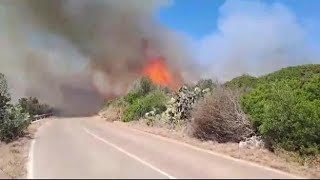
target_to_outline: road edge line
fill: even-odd
[[[270,171],[276,172],[281,174],[284,175],[292,177],[290,178],[301,179],[310,179],[310,178],[298,176],[298,175],[293,174],[280,170],[266,166],[253,162],[241,159],[240,159],[230,156],[217,152],[199,147],[193,145],[185,142],[179,141],[175,139],[167,137],[149,132],[138,129],[139,128],[129,127],[124,125],[118,124],[121,126],[128,128],[137,132],[142,133],[146,135],[150,135],[156,138],[161,139],[168,142],[175,143],[188,147],[195,150],[211,154],[212,155],[221,157],[226,159],[235,161],[241,163],[264,169]]]
[[[27,179],[33,179],[34,174],[33,173],[34,167],[33,169],[34,159],[34,153],[35,139],[31,139],[33,140],[31,141],[28,155],[27,171]]]
[[[169,178],[170,179],[176,179],[176,178],[163,171],[149,163],[130,153],[118,146],[93,133],[89,130],[87,128],[83,128],[85,131],[87,133],[96,139],[110,146],[126,155],[132,158],[145,165],[161,174]]]
[[[36,138],[38,134],[40,129],[42,128],[44,124],[43,125],[37,128],[34,134],[34,137],[31,141],[29,146],[28,159],[26,164],[27,168],[26,166],[27,172],[26,179],[34,179],[34,149],[36,141]],[[38,123],[39,121],[39,120],[37,121],[35,123],[35,121],[30,124],[33,124]],[[45,122],[43,123],[48,123],[46,122]]]

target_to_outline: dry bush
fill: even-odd
[[[109,106],[106,110],[101,113],[101,116],[107,120],[108,121],[112,121],[110,122],[117,121],[121,120],[122,112],[123,111],[121,107]]]
[[[192,118],[189,125],[190,133],[195,137],[204,140],[209,140],[216,141],[220,143],[229,142],[238,142],[249,136],[253,134],[252,126],[246,116],[243,112],[240,107],[239,100],[240,93],[227,89],[226,89],[220,87],[215,89],[212,93],[203,99],[204,100],[199,101],[192,112]]]

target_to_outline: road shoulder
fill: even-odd
[[[279,157],[272,153],[264,149],[239,149],[238,144],[234,143],[220,144],[212,142],[203,142],[198,140],[194,138],[190,138],[183,133],[159,127],[151,127],[146,125],[142,123],[135,122],[131,123],[125,123],[117,121],[116,120],[115,124],[126,127],[129,127],[136,130],[166,138],[176,140],[179,142],[185,143],[195,147],[221,154],[233,158],[242,160],[262,166],[273,169],[276,171],[281,171],[287,173],[293,174],[299,177],[318,177],[317,169],[311,169],[307,166],[303,166],[295,162],[287,161],[286,159]],[[104,123],[110,123],[105,121],[105,120],[97,116],[97,121]]]
[[[0,142],[0,179],[13,178],[22,178],[26,177],[27,172],[27,168],[26,166],[28,159],[29,150],[31,141],[35,138],[35,134],[38,128],[48,122],[48,119],[43,119],[43,120],[32,123],[28,128],[27,135],[18,139],[17,140],[10,143],[6,143]]]

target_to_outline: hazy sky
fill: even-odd
[[[161,10],[158,16],[161,22],[176,30],[185,32],[194,38],[199,39],[217,30],[217,20],[219,16],[219,8],[224,4],[225,0],[174,0],[172,5],[167,8]],[[284,5],[294,13],[298,19],[299,23],[303,24],[308,27],[309,31],[312,32],[312,39],[320,45],[320,36],[316,34],[320,31],[320,0],[263,0],[265,1],[260,0],[260,2],[267,4],[280,3]],[[255,2],[259,2],[259,0],[249,0]]]
[[[310,63],[320,63],[319,53],[320,49],[320,1],[316,0],[229,0],[174,0],[171,6],[161,10],[157,16],[158,20],[170,28],[175,30],[184,34],[193,41],[194,53],[195,57],[200,64],[203,63],[206,68],[206,76],[217,76],[223,79],[228,79],[246,72],[255,75],[261,75],[287,66]]]

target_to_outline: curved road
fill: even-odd
[[[50,120],[44,126],[40,128],[30,150],[28,168],[28,178],[270,178],[277,179],[296,178],[296,177],[277,171],[224,157],[168,139],[152,135],[125,127],[115,123],[108,123],[100,124],[95,121],[93,116],[84,118],[63,118]]]

